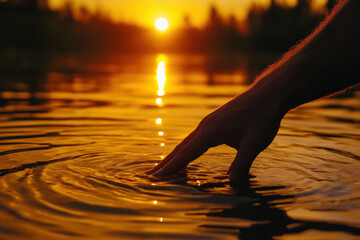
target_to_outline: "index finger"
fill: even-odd
[[[144,173],[148,174],[151,174],[157,171],[167,164],[170,160],[174,158],[178,152],[182,150],[185,145],[194,137],[198,130],[196,129],[186,137],[181,143],[177,145],[171,153],[167,155],[167,157],[154,167],[146,172]]]
[[[160,169],[152,174],[155,176],[165,176],[174,174],[180,170],[185,169],[188,164],[196,159],[206,152],[210,146],[204,136],[198,134],[192,138],[181,150],[179,150],[173,158],[169,160],[163,165],[159,168]]]

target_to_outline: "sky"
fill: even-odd
[[[163,17],[167,19],[169,23],[169,29],[180,27],[184,22],[184,15],[188,15],[193,26],[200,27],[204,25],[208,17],[210,5],[214,5],[223,17],[229,17],[232,13],[237,19],[241,20],[246,18],[249,8],[254,4],[268,6],[271,0],[73,0],[70,2],[74,5],[75,9],[79,9],[82,6],[86,7],[90,12],[100,11],[108,16],[115,21],[120,21],[139,25],[145,27],[153,27],[156,19],[160,17]],[[52,9],[58,9],[62,7],[67,0],[48,0],[49,4]],[[314,7],[318,9],[325,5],[328,0],[313,0]],[[296,5],[297,0],[279,0],[277,1],[289,5]]]

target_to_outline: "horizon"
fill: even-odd
[[[196,2],[189,0],[183,0],[180,4],[175,1],[155,0],[151,2],[147,0],[120,1],[104,0],[100,1],[96,0],[89,1],[81,0],[72,0],[71,4],[74,10],[75,18],[82,19],[83,17],[80,12],[82,8],[86,8],[91,14],[98,13],[107,17],[115,22],[120,22],[137,25],[143,27],[150,28],[154,28],[154,21],[158,18],[164,18],[168,20],[169,24],[169,30],[179,28],[184,26],[186,16],[190,25],[194,27],[201,27],[205,26],[207,21],[210,7],[215,6],[222,17],[227,21],[232,15],[236,18],[238,22],[242,22],[246,20],[249,11],[254,4],[268,9],[271,0],[244,0],[240,1],[224,0],[205,0]],[[48,0],[48,5],[51,10],[61,10],[70,1],[64,0]],[[312,6],[314,11],[323,11],[328,0],[312,0]],[[275,2],[288,7],[293,7],[297,5],[297,0],[279,0]]]

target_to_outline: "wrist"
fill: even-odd
[[[308,72],[308,75],[304,69],[305,69],[312,73],[315,71],[309,62],[304,60],[309,57],[307,51],[301,51],[296,55],[291,57],[285,62],[277,66],[271,67],[267,70],[268,73],[256,81],[252,87],[251,90],[262,96],[263,101],[267,101],[275,107],[284,115],[289,111],[301,105],[306,102],[313,100],[311,96],[308,96],[311,91],[309,91],[308,86],[310,85],[309,81],[312,82],[313,78]],[[312,83],[312,88],[314,87]]]
[[[291,87],[289,88],[287,87],[283,78],[273,73],[267,76],[266,76],[258,81],[248,90],[248,94],[254,98],[256,98],[260,105],[266,108],[270,111],[275,112],[280,115],[283,116],[289,111],[297,106],[291,98],[291,91],[292,93]]]

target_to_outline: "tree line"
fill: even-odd
[[[206,25],[200,29],[191,25],[188,17],[184,17],[184,25],[170,34],[160,35],[153,30],[131,24],[114,22],[101,13],[91,13],[85,8],[80,9],[81,20],[74,18],[74,10],[69,1],[60,11],[50,10],[47,6],[46,0],[16,0],[0,1],[0,49],[13,49],[29,51],[36,51],[53,53],[62,52],[71,52],[90,53],[94,52],[139,53],[165,52],[217,54],[222,53],[276,52],[284,51],[309,34],[314,27],[319,23],[326,13],[315,13],[311,8],[311,0],[298,0],[298,4],[294,7],[287,7],[279,4],[273,0],[267,9],[254,5],[250,10],[246,22],[240,23],[233,15],[226,19],[219,12],[215,6],[210,7]],[[332,7],[335,1],[329,0],[327,4],[328,10]]]

